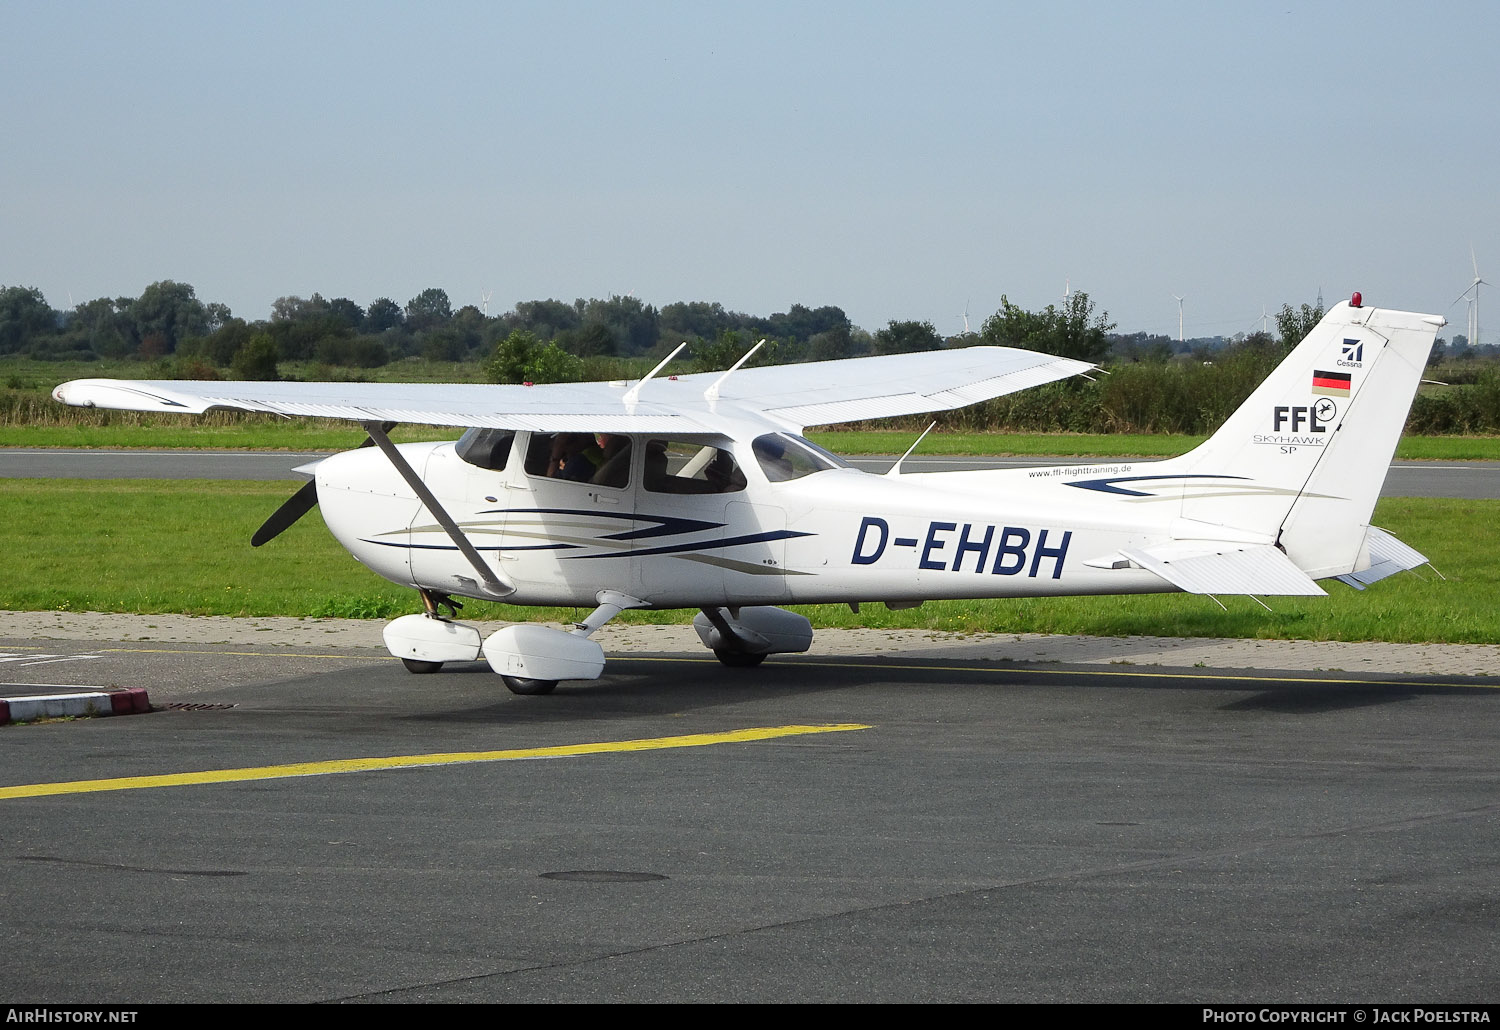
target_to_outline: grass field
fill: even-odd
[[[329,535],[317,517],[309,516],[263,549],[247,544],[254,529],[288,494],[287,483],[200,481],[10,480],[0,492],[0,517],[10,528],[12,544],[0,588],[0,608],[214,615],[274,615],[385,618],[421,609],[414,592],[382,581],[355,562]],[[1270,598],[1270,614],[1249,598],[1224,598],[1228,613],[1204,596],[1170,595],[929,603],[918,609],[892,613],[876,603],[855,616],[843,605],[801,608],[817,626],[911,627],[964,632],[1026,632],[1481,643],[1500,640],[1500,576],[1494,556],[1500,505],[1498,501],[1394,499],[1381,501],[1374,520],[1429,556],[1447,580],[1426,569],[1393,577],[1361,593],[1329,582],[1327,598]],[[471,601],[465,617],[577,619],[575,610],[527,609]],[[625,621],[686,621],[692,613],[625,613]]]

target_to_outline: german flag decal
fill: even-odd
[[[1351,384],[1351,374],[1347,373],[1314,370],[1313,375],[1311,393],[1339,397],[1349,397]]]

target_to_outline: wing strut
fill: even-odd
[[[902,464],[920,444],[936,425],[936,421],[932,421],[929,425],[901,457],[897,460],[886,474],[889,477],[899,476]]]
[[[398,471],[478,574],[483,584],[494,598],[503,598],[515,592],[514,584],[490,568],[483,558],[463,534],[458,526],[391,441],[381,423],[369,421],[361,423],[370,437]]]

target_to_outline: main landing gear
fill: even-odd
[[[704,607],[692,622],[701,640],[725,666],[733,668],[751,668],[759,666],[769,654],[778,653],[805,652],[810,647],[812,632],[810,622],[803,616],[774,607],[752,607],[738,608]]]
[[[596,597],[599,606],[583,621],[566,630],[533,624],[510,624],[482,639],[479,628],[444,616],[456,614],[461,605],[447,595],[423,589],[424,614],[403,616],[386,625],[383,635],[387,648],[414,675],[438,672],[446,662],[485,660],[514,694],[531,696],[551,693],[561,680],[591,680],[599,677],[605,663],[601,646],[589,637],[625,609],[648,607],[648,602],[617,591],[600,591]],[[704,607],[692,622],[701,640],[727,668],[755,668],[770,654],[807,651],[812,639],[811,624],[803,616],[773,607]]]
[[[543,695],[551,693],[559,683],[555,680],[546,680],[507,676],[502,676],[502,680],[510,691],[518,695]]]
[[[721,663],[728,667],[735,668],[753,668],[762,664],[767,655],[763,653],[751,653],[719,649],[715,649],[714,654]]]

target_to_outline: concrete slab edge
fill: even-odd
[[[81,718],[133,714],[149,711],[151,706],[145,688],[120,688],[100,691],[77,691],[47,694],[13,694],[0,698],[0,725],[32,721],[43,718]]]

